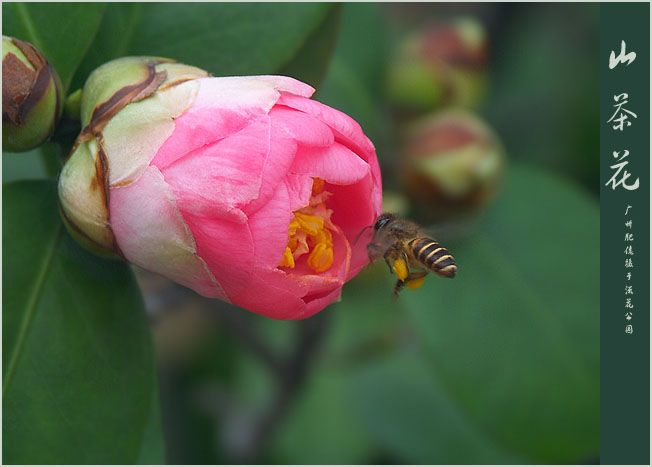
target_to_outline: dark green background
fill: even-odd
[[[601,5],[600,84],[601,224],[601,462],[607,464],[649,464],[650,460],[650,268],[650,177],[650,93],[650,44],[649,4],[611,3]],[[639,189],[630,191],[618,186],[615,190],[605,184],[612,177],[613,151],[629,150],[627,170],[632,173],[629,184],[638,177],[640,181]],[[638,115],[623,131],[615,131],[608,121],[614,111],[613,96],[625,92],[629,93],[629,104],[624,106]],[[628,66],[620,64],[610,71],[608,64],[611,51],[620,52],[621,40],[626,41],[627,51],[636,51],[636,59]],[[633,319],[629,322],[625,318],[625,285],[633,285]],[[624,249],[630,243],[634,250],[631,282],[627,281]],[[624,242],[625,232],[633,232],[634,242]],[[633,324],[633,334],[625,334],[626,324]],[[626,220],[632,220],[632,230],[625,227]],[[633,206],[626,217],[625,212],[628,205]]]

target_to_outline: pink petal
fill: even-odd
[[[369,174],[370,168],[368,164],[349,149],[337,142],[332,145],[327,147],[300,147],[293,163],[290,169],[290,173],[307,174],[313,177],[319,177],[330,183],[340,185],[347,185],[352,184],[364,178]]]
[[[197,253],[204,261],[216,279],[221,285],[228,299],[232,301],[234,297],[250,287],[251,277],[250,272],[254,265],[254,246],[251,233],[246,222],[241,223],[228,221],[215,217],[203,217],[188,212],[180,205],[180,209],[186,222],[193,234],[196,242]]]
[[[275,319],[295,319],[306,314],[306,304],[302,299],[284,288],[275,286],[267,280],[262,279],[253,272],[251,280],[255,286],[232,298],[232,302],[237,305],[250,311]]]
[[[291,211],[296,211],[308,205],[312,192],[313,179],[310,175],[292,174],[286,174],[285,183],[288,193]]]
[[[157,153],[151,164],[163,169],[189,152],[238,132],[250,122],[268,114],[280,96],[279,90],[309,97],[315,90],[307,85],[291,78],[278,76],[204,78],[193,81],[199,84],[198,94],[192,106],[182,115],[175,119],[175,131]]]
[[[254,255],[257,267],[266,268],[275,268],[282,260],[288,241],[288,235],[289,223],[294,219],[287,188],[285,183],[280,183],[277,187],[275,194],[265,206],[249,217],[249,225],[254,245]]]
[[[290,77],[278,75],[259,75],[255,76],[234,77],[234,78],[247,79],[252,79],[266,82],[271,85],[277,90],[281,92],[285,92],[308,98],[315,92],[315,89],[305,83]]]
[[[172,188],[182,211],[200,217],[214,217],[243,223],[246,217],[242,210],[243,206],[259,196],[262,173],[266,165],[270,149],[269,118],[264,116],[236,134],[201,148],[163,169],[165,178]]]
[[[293,161],[297,150],[297,145],[293,138],[291,138],[283,128],[278,126],[277,121],[270,117],[269,140],[269,149],[264,163],[260,171],[257,176],[260,178],[260,188],[257,195],[243,210],[249,215],[253,214],[267,203],[276,191],[279,185],[282,184]]]
[[[352,148],[355,152],[361,155],[367,161],[370,154],[375,154],[374,146],[371,142],[364,134],[359,124],[350,117],[342,112],[325,105],[317,101],[285,93],[281,93],[281,97],[278,101],[278,105],[284,105],[302,111],[315,117],[325,123],[333,129],[337,140]]]
[[[272,120],[272,124],[282,129],[287,135],[295,140],[299,145],[308,146],[330,146],[334,141],[334,136],[329,126],[318,119],[306,113],[284,106],[276,105],[270,112],[270,116]]]
[[[264,271],[258,270],[252,273],[252,287],[248,290],[233,299],[233,303],[256,313],[276,319],[301,319],[306,318],[319,311],[327,304],[339,298],[342,282],[334,280],[322,280],[322,286],[317,290],[304,292],[293,287],[288,281],[288,277],[280,270],[270,270]],[[301,287],[296,282],[294,286]]]
[[[303,299],[306,304],[306,309],[302,315],[298,315],[295,319],[305,319],[315,314],[320,311],[329,304],[335,302],[340,301],[342,288],[341,286],[329,292],[317,294],[311,294],[303,298]]]
[[[350,270],[345,280],[348,280],[357,274],[368,262],[365,239],[368,243],[368,239],[363,236],[355,243],[355,239],[365,226],[372,225],[381,210],[381,201],[378,188],[373,184],[371,174],[356,184],[333,186],[327,184],[325,189],[333,193],[327,204],[333,211],[332,221],[339,226],[343,233],[350,242],[352,251]]]
[[[123,187],[110,189],[110,218],[111,226],[121,251],[130,262],[169,278],[190,288],[203,295],[225,299],[226,295],[197,253],[195,242],[176,205],[170,189],[157,168],[149,166],[137,181]]]

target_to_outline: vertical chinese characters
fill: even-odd
[[[625,149],[620,151],[613,151],[613,156],[616,161],[610,168],[615,171],[605,185],[610,187],[614,190],[620,186],[627,190],[636,190],[639,186],[639,177],[632,183],[627,184],[627,180],[632,174],[625,169],[630,160],[625,160],[630,154],[629,150]],[[628,102],[629,94],[625,92],[619,94],[615,94],[613,98],[616,103],[612,106],[616,108],[607,123],[612,123],[612,130],[623,132],[624,129],[632,125],[632,118],[637,118],[636,114],[624,106],[630,103]],[[624,40],[621,43],[620,53],[617,57],[615,51],[611,51],[609,59],[609,69],[612,70],[621,64],[627,67],[635,61],[636,57],[636,53],[632,51],[628,53],[626,51],[626,44]]]
[[[625,247],[624,251],[625,257],[625,277],[626,281],[625,286],[625,315],[626,323],[625,332],[630,335],[633,334],[633,325],[631,322],[634,316],[634,305],[633,300],[634,290],[631,282],[633,267],[633,262],[634,250],[633,248],[634,234],[632,233],[633,221],[627,218],[628,215],[633,206],[628,204],[625,210],[625,224],[626,230],[624,239],[625,243]]]

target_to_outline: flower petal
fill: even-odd
[[[374,146],[370,140],[365,136],[359,124],[346,114],[316,101],[309,99],[302,99],[289,93],[282,93],[276,105],[284,105],[307,113],[314,116],[331,127],[334,132],[336,140],[351,149],[370,165],[374,185],[379,188],[374,197],[374,202],[377,197],[379,201],[382,191],[382,180],[379,166]]]
[[[162,170],[166,180],[170,184],[182,211],[200,217],[215,217],[242,223],[247,218],[241,208],[259,195],[262,174],[267,162],[270,142],[268,117],[262,117],[235,134],[219,141],[196,150]]]
[[[124,187],[111,189],[110,194],[110,223],[118,244],[126,259],[135,264],[169,278],[194,290],[201,294],[226,300],[226,294],[198,254],[193,237],[175,203],[170,189],[159,170],[154,167],[149,167],[138,180]]]
[[[306,303],[300,298],[284,287],[278,287],[266,278],[261,278],[256,273],[252,273],[252,284],[256,285],[238,295],[233,297],[233,303],[252,312],[260,314],[271,318],[284,320],[297,318],[305,315],[307,310]]]
[[[297,144],[305,146],[316,146],[320,147],[333,145],[334,140],[334,136],[330,127],[318,119],[304,112],[298,111],[287,106],[275,105],[269,113],[273,125],[283,129],[286,134],[297,142]]]
[[[252,287],[240,295],[232,298],[234,303],[253,312],[277,319],[301,319],[306,318],[319,311],[327,304],[339,298],[343,282],[332,278],[322,278],[315,276],[309,279],[313,281],[313,289],[306,283],[298,282],[279,269],[267,270],[256,269],[252,273]]]
[[[368,164],[349,149],[336,141],[333,145],[326,147],[300,147],[290,169],[290,173],[303,174],[307,174],[313,177],[319,177],[330,183],[340,185],[347,185],[352,184],[366,177],[370,173],[370,168]]]
[[[311,97],[315,90],[315,89],[305,83],[290,77],[278,75],[259,75],[255,76],[248,76],[234,77],[234,79],[249,79],[259,81],[263,81],[274,87],[277,91],[290,93],[299,96],[307,98]]]
[[[269,149],[261,171],[258,174],[260,178],[260,188],[257,195],[243,210],[249,215],[253,214],[267,203],[274,195],[278,187],[283,181],[294,159],[297,149],[297,143],[291,136],[270,117],[269,120],[270,124],[269,131]]]
[[[199,84],[198,94],[191,108],[174,121],[175,129],[174,133],[159,150],[152,163],[161,169],[163,169],[188,153],[192,151],[231,135],[239,131],[251,122],[267,115],[279,98],[282,91],[310,96],[315,89],[294,79],[280,76],[252,76],[248,77],[205,78],[192,81]]]
[[[195,238],[197,254],[204,260],[207,266],[222,287],[229,301],[233,301],[233,297],[250,287],[251,277],[250,272],[254,265],[254,246],[250,230],[246,222],[241,223],[228,221],[217,217],[205,217],[184,211],[183,206],[179,205],[180,209],[187,224]]]
[[[288,232],[289,224],[294,217],[290,204],[288,190],[285,183],[280,183],[277,187],[275,194],[266,205],[249,217],[249,225],[254,245],[254,254],[256,266],[265,269],[276,268],[281,261],[288,241]]]
[[[331,303],[340,301],[342,288],[341,286],[333,290],[326,292],[311,294],[303,298],[303,300],[306,304],[306,308],[304,313],[295,317],[295,319],[305,319],[315,314]]]
[[[329,126],[334,130],[336,139],[351,148],[365,159],[371,154],[375,154],[374,146],[371,142],[364,134],[359,124],[350,117],[342,112],[314,100],[306,99],[287,93],[281,93],[281,97],[278,101],[278,105],[284,105],[304,112],[315,117]]]
[[[290,208],[291,211],[295,211],[307,206],[308,206],[312,192],[313,179],[310,175],[294,174],[288,174],[285,178],[285,184],[288,192]]]
[[[371,173],[366,178],[355,184],[350,185],[332,186],[326,185],[325,189],[333,193],[328,202],[328,207],[333,210],[332,220],[342,231],[351,244],[351,267],[345,280],[348,280],[357,274],[368,262],[365,239],[362,235],[357,242],[355,240],[360,232],[367,226],[372,224],[381,211],[381,198],[379,188],[373,183]]]

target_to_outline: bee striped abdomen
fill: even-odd
[[[411,240],[408,245],[415,259],[439,276],[451,278],[455,277],[457,269],[454,257],[443,247],[436,241],[426,237],[422,237]]]

